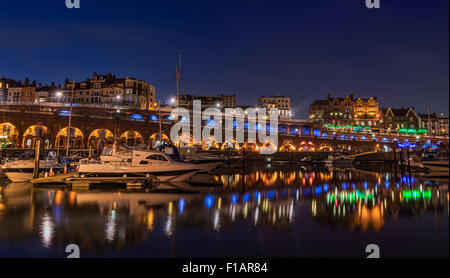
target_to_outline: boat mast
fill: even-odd
[[[180,48],[178,51],[178,64],[176,68],[176,72],[177,86],[177,91],[176,106],[174,107],[178,107],[179,103],[179,95],[181,87],[181,64],[182,52]]]
[[[428,106],[428,119],[427,132],[430,137],[431,134],[431,123],[430,108],[430,103]]]
[[[70,155],[69,154],[69,150],[70,136],[71,123],[72,113],[72,106],[74,90],[75,85],[75,81],[73,79],[72,81],[72,90],[70,100],[70,107],[69,118],[67,131],[67,135],[66,152],[66,156]]]

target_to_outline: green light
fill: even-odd
[[[408,133],[412,133],[410,134],[415,133],[418,131],[415,129],[410,129],[409,128]]]
[[[369,126],[365,126],[364,129],[371,129],[371,127]]]
[[[344,126],[340,125],[337,125],[336,128],[342,128]]]
[[[398,132],[402,133],[406,133],[408,130],[404,128],[403,128],[398,131]]]
[[[408,200],[412,199],[411,198],[411,191],[405,190],[403,190],[402,195],[403,199]]]
[[[347,128],[351,129],[353,127],[350,125],[346,125],[345,128]]]

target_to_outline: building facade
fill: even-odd
[[[0,103],[7,103],[8,99],[8,92],[10,87],[20,87],[21,85],[22,84],[18,81],[12,79],[2,78],[0,80]]]
[[[179,106],[189,109],[192,109],[194,100],[200,100],[202,109],[211,108],[211,107],[223,109],[224,108],[236,108],[236,95],[219,95],[215,96],[211,95],[207,95],[199,96],[183,94],[179,96]]]
[[[442,113],[438,118],[439,124],[439,133],[438,135],[444,136],[448,136],[449,134],[449,118],[444,116]]]
[[[422,129],[427,130],[428,135],[439,136],[445,136],[449,134],[448,132],[449,124],[448,117],[443,117],[443,115],[439,117],[435,113],[431,113],[429,114],[418,114],[419,116],[419,128]]]
[[[315,122],[337,126],[345,126],[378,127],[383,120],[379,110],[379,105],[376,97],[362,98],[355,99],[354,95],[352,94],[343,98],[332,98],[329,93],[326,99],[315,100],[310,106],[309,111],[309,119]]]
[[[153,109],[155,101],[155,86],[152,85],[144,81],[129,77],[122,78],[118,78],[110,73],[106,75],[101,75],[94,73],[92,77],[80,82],[76,82],[74,88],[73,84],[66,81],[64,85],[64,99],[66,100],[71,98],[73,89],[73,103],[80,105],[88,105],[90,104],[108,106],[112,107],[116,106],[127,107],[134,109],[148,110]]]
[[[278,109],[279,119],[284,120],[288,120],[292,119],[292,113],[291,109],[290,98],[289,97],[279,96],[270,96],[272,97],[261,96],[259,100],[259,105],[260,107],[268,109],[272,108],[276,108]]]
[[[420,128],[419,123],[420,120],[418,114],[414,111],[414,107],[397,109],[388,107],[386,110],[384,117],[384,128],[389,132],[394,132],[392,131],[398,132],[402,130],[416,129]]]

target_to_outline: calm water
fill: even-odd
[[[201,183],[161,185],[162,192],[148,192],[144,190],[106,189],[84,190],[32,189],[30,184],[7,184],[6,180],[1,181],[2,188],[0,196],[0,257],[66,257],[65,246],[75,242],[80,248],[82,257],[365,257],[365,245],[372,243],[379,244],[382,257],[449,257],[449,202],[448,183],[424,180],[418,177],[400,176],[395,177],[391,174],[352,170],[309,170],[305,168],[284,168],[278,169],[261,167],[257,169],[249,169],[247,174],[231,173],[197,177]],[[199,193],[180,193],[176,188],[193,190]]]

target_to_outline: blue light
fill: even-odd
[[[314,129],[313,131],[313,135],[319,137],[320,137],[321,133],[320,129]]]
[[[150,118],[152,121],[158,121],[158,116],[156,115],[151,115]]]
[[[244,193],[243,199],[244,203],[248,202],[250,200],[250,196],[252,196],[248,193],[246,193],[245,195]]]
[[[231,199],[232,203],[232,204],[236,204],[237,203],[239,198],[238,194],[233,194]]]
[[[341,135],[340,138],[342,140],[346,140],[347,138],[347,136],[345,135]]]
[[[342,183],[342,187],[345,191],[346,190],[348,186],[347,183],[343,182],[345,183]]]
[[[388,189],[390,185],[388,181],[386,181],[385,184],[385,188]]]
[[[210,195],[207,195],[205,198],[205,206],[209,209],[213,206],[214,202],[214,196]]]
[[[267,198],[270,199],[274,198],[276,194],[275,191],[271,190],[272,191],[268,191],[266,195]]]
[[[254,197],[255,201],[256,199],[257,201],[260,196],[262,198],[264,196],[261,196],[261,193],[257,191],[258,192],[255,192]]]
[[[328,192],[329,186],[328,184],[324,184],[323,186],[324,192]]]
[[[322,192],[322,188],[320,186],[316,186],[315,189],[315,195],[320,195]]]
[[[361,140],[367,140],[367,137],[363,136],[362,135]]]
[[[58,113],[58,115],[63,116],[70,116],[70,111],[66,110],[60,110]]]
[[[353,135],[351,136],[350,137],[351,140],[355,140],[356,138],[357,137]]]
[[[381,139],[383,142],[388,142],[389,141],[388,138],[385,137]]]
[[[144,121],[144,117],[140,114],[133,114],[131,115],[130,116],[130,120],[139,121]]]
[[[183,214],[185,206],[185,199],[183,198],[181,198],[178,203],[179,211],[180,214]]]
[[[356,185],[357,184],[353,183],[352,184],[353,189],[356,189]]]
[[[400,188],[400,183],[397,183],[397,188]]]
[[[311,127],[307,126],[302,126],[301,132],[302,130],[302,135],[307,136],[311,136]]]
[[[367,189],[368,187],[368,183],[366,180],[364,183],[364,188]]]
[[[325,132],[323,135],[322,133],[322,138],[328,138],[328,136]]]
[[[402,182],[403,184],[407,184],[407,177],[405,176],[402,177]]]
[[[392,141],[398,141],[398,139],[397,138],[393,138]]]

